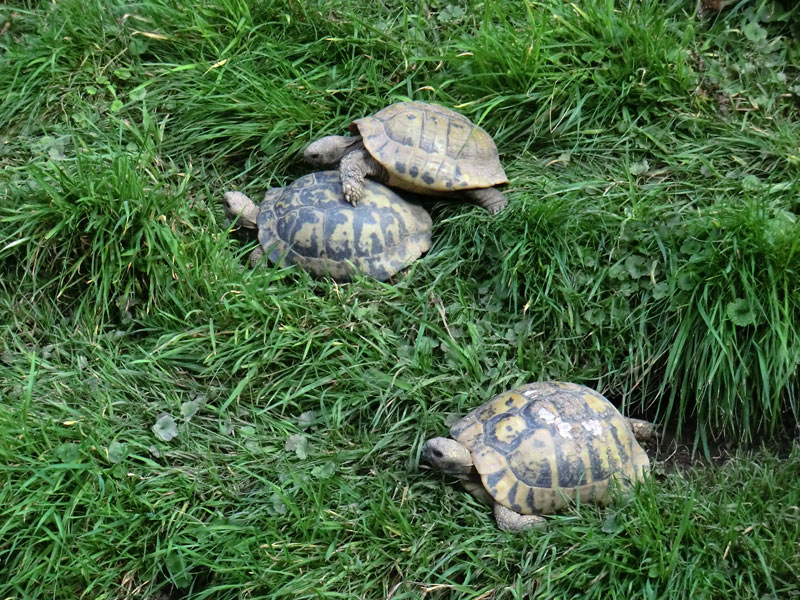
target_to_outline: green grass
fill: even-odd
[[[237,0],[204,3],[67,0],[53,3],[17,2],[0,8],[0,331],[0,597],[109,598],[359,597],[548,598],[790,598],[798,596],[798,450],[777,456],[778,445],[793,435],[800,411],[800,200],[798,9],[744,0],[700,22],[690,1],[483,2],[249,2]],[[299,155],[307,141],[344,130],[350,120],[407,97],[452,105],[493,133],[510,178],[508,209],[495,216],[458,203],[431,202],[435,245],[427,255],[389,285],[365,279],[341,286],[286,268],[246,269],[250,242],[232,235],[218,205],[223,191],[235,188],[256,196],[307,171]],[[721,442],[741,448],[724,466],[674,473],[660,453],[654,480],[606,512],[583,506],[540,531],[513,538],[496,530],[489,513],[451,482],[417,467],[420,443],[446,430],[445,422],[518,383],[553,377],[594,385],[627,411],[691,433],[688,440],[700,453]],[[153,429],[165,414],[174,420],[176,437],[164,442]]]

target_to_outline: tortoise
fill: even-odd
[[[386,280],[418,258],[431,247],[432,219],[422,207],[409,203],[391,190],[377,182],[365,181],[363,201],[356,207],[344,201],[338,174],[335,170],[304,175],[285,187],[269,189],[259,207],[243,193],[234,191],[225,193],[223,197],[225,212],[244,228],[257,229],[260,246],[250,254],[250,263],[254,267],[266,252],[273,264],[293,264],[319,276],[328,275],[338,281],[349,281],[355,271],[382,281]]]
[[[545,522],[543,515],[558,511],[574,499],[606,505],[611,499],[614,480],[624,489],[637,480],[642,480],[649,467],[649,459],[637,440],[651,439],[655,432],[655,425],[645,421],[624,418],[604,396],[585,386],[573,383],[549,381],[526,384],[497,395],[456,422],[450,429],[452,438],[435,437],[425,442],[421,451],[422,460],[433,468],[461,479],[467,491],[493,506],[497,525],[505,531],[522,531]]]
[[[365,176],[392,186],[421,194],[436,195],[459,192],[493,214],[503,209],[507,203],[503,194],[493,186],[509,183],[499,159],[496,145],[487,132],[460,114],[443,106],[413,101],[392,104],[371,116],[355,120],[349,127],[352,136],[328,136],[310,143],[304,151],[305,159],[315,167],[326,168],[338,166],[346,199],[355,205],[362,199]]]

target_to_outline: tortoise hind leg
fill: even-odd
[[[368,152],[360,142],[350,151],[344,155],[339,164],[339,173],[345,199],[354,206],[362,199],[365,178],[369,177],[381,182],[388,180],[388,173]]]
[[[466,197],[486,210],[491,214],[495,214],[507,206],[507,201],[504,195],[496,188],[495,187],[485,188],[465,190]]]
[[[517,513],[498,503],[494,503],[494,512],[497,524],[501,530],[511,532],[519,532],[545,524],[546,520],[542,517],[538,515],[525,515]]]

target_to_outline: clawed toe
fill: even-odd
[[[356,205],[360,199],[361,194],[357,193],[356,189],[349,186],[344,186],[344,197],[347,202],[354,206]]]

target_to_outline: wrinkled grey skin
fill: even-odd
[[[473,473],[473,462],[469,450],[458,442],[449,438],[437,437],[426,441],[421,450],[421,459],[433,468],[447,475],[457,477],[461,479],[470,479]]]
[[[337,166],[344,155],[349,151],[358,147],[363,148],[360,136],[327,136],[310,143],[304,151],[304,159],[310,164],[316,167],[332,168]]]
[[[236,191],[223,193],[223,208],[230,219],[238,219],[238,225],[248,229],[257,229],[258,206],[248,197],[243,193]]]
[[[385,168],[373,158],[365,148],[359,136],[352,137],[344,136],[327,136],[315,141],[308,145],[304,153],[305,160],[315,167],[320,168],[327,168],[338,167],[344,196],[347,202],[355,205],[362,199],[363,193],[364,180],[368,177],[381,183],[388,183],[389,175]]]

